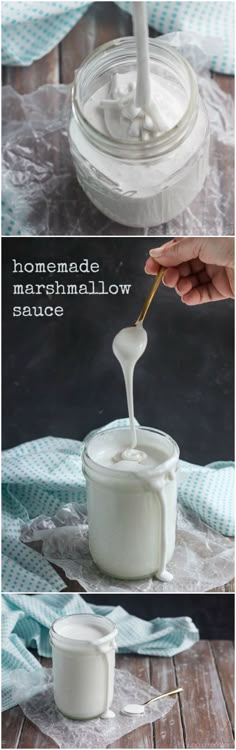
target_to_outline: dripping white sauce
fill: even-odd
[[[127,400],[129,420],[130,424],[131,438],[130,448],[125,450],[120,454],[114,456],[114,461],[125,460],[141,462],[147,457],[144,452],[136,450],[137,441],[137,437],[135,425],[134,414],[133,379],[135,366],[147,347],[147,334],[141,323],[138,325],[122,329],[115,337],[113,341],[113,351],[121,366],[124,376]]]
[[[127,400],[128,411],[130,426],[130,448],[126,448],[122,451],[114,454],[113,459],[114,464],[120,465],[122,461],[129,468],[132,461],[135,465],[149,462],[149,457],[146,452],[137,448],[137,434],[135,426],[134,411],[133,381],[135,366],[147,347],[147,334],[141,323],[134,326],[122,329],[115,337],[113,341],[113,351],[121,366],[124,376]],[[167,548],[167,523],[165,501],[164,494],[159,482],[149,476],[147,471],[145,475],[145,480],[149,482],[151,491],[154,493],[160,506],[161,530],[161,543],[160,564],[158,572],[156,574],[159,580],[166,582],[171,581],[173,576],[166,570]],[[145,464],[143,468],[145,470]]]

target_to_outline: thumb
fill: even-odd
[[[177,266],[182,263],[188,261],[198,258],[201,246],[201,243],[198,238],[180,238],[180,239],[169,242],[159,248],[153,249],[150,252],[150,256],[161,265],[168,267],[172,267]]]

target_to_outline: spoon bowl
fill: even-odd
[[[125,328],[118,332],[113,341],[113,352],[122,366],[124,361],[135,364],[145,351],[147,344],[147,333],[142,324]]]
[[[128,704],[122,709],[122,713],[128,715],[139,715],[144,714],[145,710],[145,706],[147,706],[154,702],[158,701],[162,698],[177,694],[178,693],[182,692],[183,688],[177,688],[173,690],[166,693],[161,694],[152,698],[148,700],[143,704]]]

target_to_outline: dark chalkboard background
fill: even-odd
[[[83,598],[87,601],[98,605],[115,606],[121,606],[126,609],[129,613],[147,620],[153,619],[157,617],[173,617],[188,616],[192,618],[195,624],[199,628],[200,638],[212,640],[223,639],[230,640],[234,639],[234,594],[143,594],[139,595],[101,594],[96,595],[88,594],[83,594]]]
[[[20,443],[48,435],[68,437],[81,440],[89,431],[127,413],[124,389],[120,368],[112,353],[111,346],[114,335],[121,327],[131,324],[135,319],[152,283],[152,278],[144,274],[143,269],[150,248],[162,244],[162,238],[103,238],[8,238],[3,241],[3,447],[8,448]],[[135,377],[135,414],[140,423],[158,428],[171,434],[180,445],[182,458],[202,464],[215,460],[233,459],[233,303],[228,301],[191,308],[184,306],[176,294],[162,285],[150,309],[146,323],[149,339],[148,348],[137,366]],[[12,284],[23,282],[23,275],[12,275],[12,257],[22,261],[80,261],[85,257],[100,263],[100,273],[77,277],[73,274],[59,275],[62,283],[83,283],[91,279],[104,279],[105,283],[133,283],[130,296],[82,296],[54,297],[52,301],[45,297],[12,297]],[[64,318],[12,318],[12,305],[41,304],[63,304],[65,308]],[[54,279],[48,274],[26,274],[24,280],[33,283],[48,283]]]

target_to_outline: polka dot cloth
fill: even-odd
[[[2,565],[3,591],[22,591],[35,592],[57,591],[63,588],[63,582],[50,565],[40,554],[22,543],[20,539],[21,524],[41,515],[43,518],[54,515],[62,504],[86,501],[85,480],[82,473],[81,455],[83,444],[74,440],[48,437],[18,446],[3,453],[3,480],[2,513],[3,539],[2,548],[3,560]],[[234,463],[220,462],[204,467],[196,466],[180,460],[178,499],[179,503],[196,511],[204,522],[220,533],[229,536],[234,536],[234,505],[233,501],[234,481]],[[127,424],[127,420],[117,420],[111,426]]]
[[[40,656],[51,657],[51,649],[49,641],[49,630],[53,621],[59,617],[76,613],[92,613],[107,616],[118,626],[117,646],[120,653],[133,653],[160,656],[172,656],[189,648],[199,639],[199,633],[190,617],[168,618],[157,618],[149,622],[129,614],[121,607],[109,607],[89,604],[76,594],[34,596],[6,594],[2,598],[2,709],[5,710],[16,704],[12,687],[13,681],[12,676],[13,670],[23,669],[25,673],[35,671],[40,672],[42,668],[33,655],[29,652],[28,648],[35,648]],[[25,681],[21,672],[16,683],[21,679],[21,686]],[[36,681],[40,681],[39,673]],[[21,691],[20,699],[23,700]]]
[[[178,500],[184,507],[191,508],[196,511],[204,522],[215,530],[226,536],[234,537],[234,462],[215,462],[203,467],[196,466],[180,460],[180,471],[178,495]]]
[[[196,34],[206,38],[206,50],[209,56],[209,68],[214,71],[226,74],[234,74],[234,2],[230,0],[225,0],[214,2],[214,0],[183,1],[175,2],[172,0],[168,2],[147,2],[148,23],[162,34],[179,31],[186,32],[190,34]],[[130,2],[118,2],[119,6],[125,10],[130,11]]]
[[[23,2],[8,2],[8,0],[2,0],[2,62],[6,65],[29,65],[49,52],[61,41],[82,16],[89,6],[89,2],[71,2]]]
[[[77,2],[26,2],[10,2],[6,0],[2,0],[2,55],[3,63],[9,65],[29,65],[53,49],[79,20],[89,7],[90,3],[81,0]],[[216,2],[203,0],[199,2],[188,1],[175,2],[171,1],[167,2],[147,2],[148,22],[158,31],[162,33],[182,31],[200,35],[206,39],[206,49],[208,50],[210,37],[209,64],[210,69],[222,73],[233,74],[234,68],[234,50],[233,46],[234,34],[234,0],[225,0]],[[119,7],[131,13],[131,2],[118,2]]]
[[[14,218],[13,212],[13,208],[7,204],[5,200],[2,200],[2,234],[5,236],[12,236],[10,235],[19,236],[22,234],[21,230]]]

